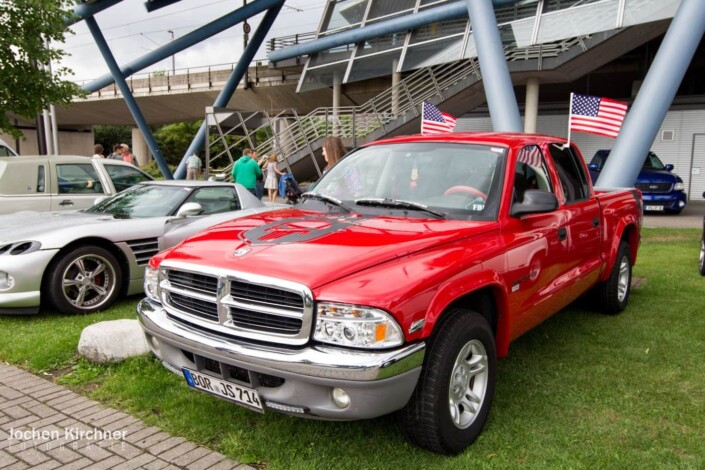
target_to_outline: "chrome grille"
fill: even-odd
[[[130,248],[135,256],[138,265],[142,266],[147,264],[150,258],[159,252],[158,238],[150,238],[148,239],[142,239],[127,241],[127,244]]]
[[[670,192],[672,188],[672,183],[636,183],[635,187],[645,193]]]
[[[299,284],[261,276],[205,268],[166,261],[160,268],[160,289],[162,301],[170,317],[214,334],[294,345],[301,345],[307,342],[311,332],[313,313],[312,294],[307,287]]]

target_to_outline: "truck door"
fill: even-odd
[[[563,306],[561,291],[566,285],[556,281],[564,278],[566,272],[570,267],[570,251],[561,234],[567,220],[564,208],[560,207],[554,212],[522,215],[518,217],[508,217],[502,234],[506,249],[507,272],[505,282],[510,290],[509,296],[512,316],[510,337],[514,339],[545,319]],[[512,204],[522,201],[524,192],[528,189],[536,189],[552,193],[558,198],[560,194],[556,189],[540,146],[532,145],[518,150],[512,185],[513,189]]]
[[[600,206],[592,193],[584,163],[580,154],[574,146],[567,148],[561,143],[549,143],[546,148],[553,160],[561,188],[561,208],[566,216],[566,220],[559,234],[570,252],[569,265],[566,275],[567,291],[571,300],[576,298],[598,279],[600,267],[600,246],[601,218]]]
[[[51,210],[55,211],[84,209],[92,206],[97,198],[104,194],[103,185],[98,175],[90,161],[84,163],[56,164],[53,173],[56,178],[56,195],[52,198]]]

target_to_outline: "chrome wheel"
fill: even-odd
[[[62,294],[68,303],[81,310],[85,310],[99,308],[110,299],[117,286],[115,268],[105,257],[94,254],[86,254],[76,258],[69,262],[62,274]]]
[[[701,275],[705,275],[705,233],[701,241],[699,257],[699,270],[701,274]]]
[[[481,408],[486,395],[488,380],[488,364],[487,353],[483,344],[477,340],[470,340],[461,350],[456,359],[452,370],[449,387],[449,395],[448,400],[451,418],[455,426],[459,429],[466,429],[473,423]]]
[[[619,271],[618,286],[617,298],[620,303],[624,301],[628,292],[630,281],[630,262],[627,256],[623,256],[620,261]]]

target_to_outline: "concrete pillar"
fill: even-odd
[[[332,104],[333,110],[333,116],[332,135],[339,135],[339,111],[341,99],[342,91],[342,80],[339,74],[335,73],[334,77],[333,88]]]
[[[399,113],[399,104],[400,90],[396,87],[401,81],[401,72],[397,72],[398,64],[398,59],[394,59],[392,63],[392,86],[393,90],[392,97],[392,112],[396,117]]]
[[[532,77],[527,80],[526,89],[525,110],[524,133],[536,133],[537,129],[538,104],[539,100],[539,78]]]
[[[137,159],[140,167],[147,165],[152,160],[146,141],[144,137],[138,128],[132,128],[132,144],[131,149],[132,153]]]

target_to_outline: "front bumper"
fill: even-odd
[[[664,193],[642,193],[642,198],[644,207],[659,207],[664,208],[661,210],[670,211],[681,211],[687,204],[687,197],[683,191],[674,191],[676,192]]]
[[[178,372],[184,367],[195,369],[256,389],[267,408],[287,413],[331,420],[353,420],[373,418],[401,409],[408,401],[416,386],[425,353],[425,343],[417,343],[390,351],[361,351],[320,345],[297,349],[260,345],[210,334],[171,320],[160,304],[144,299],[137,305],[138,316],[152,350],[168,369]],[[231,379],[210,369],[203,369],[204,361],[217,362],[221,371],[232,367],[247,371],[247,382]],[[342,389],[350,396],[350,404],[342,409],[335,405],[331,395],[334,388]]]
[[[58,250],[40,250],[32,253],[17,255],[4,255],[0,257],[0,269],[13,277],[14,285],[9,289],[0,291],[0,314],[38,313],[40,303],[40,292],[42,279],[46,269]]]

